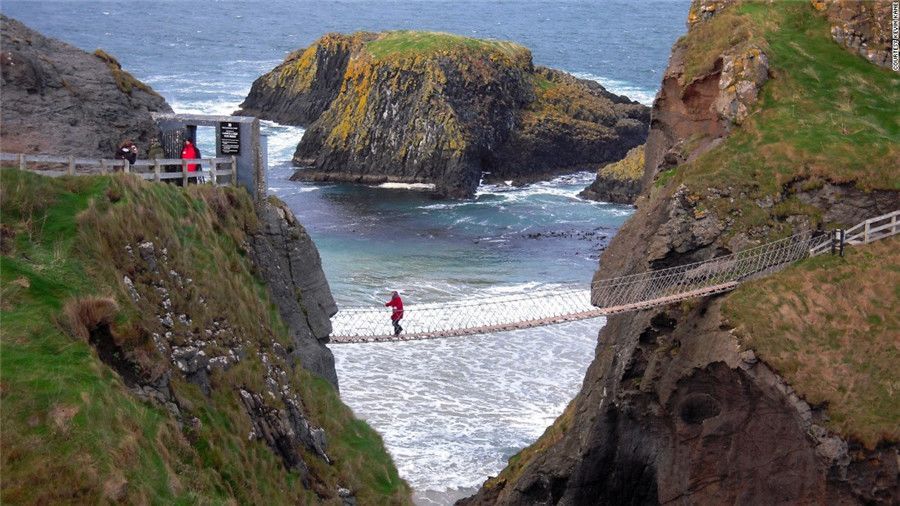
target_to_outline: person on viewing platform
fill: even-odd
[[[391,300],[384,305],[393,308],[391,320],[394,330],[394,336],[398,336],[403,329],[400,325],[400,321],[404,317],[403,303],[397,291],[393,291]]]
[[[150,144],[147,154],[148,159],[162,159],[166,158],[164,150],[160,143],[157,139],[151,139]]]
[[[126,139],[119,144],[115,155],[115,159],[120,160],[127,160],[130,164],[134,164],[137,158],[137,147],[131,139]]]
[[[192,143],[190,139],[186,139],[184,142],[184,146],[182,150],[181,157],[183,159],[197,159],[202,158],[199,149]],[[198,169],[198,164],[188,164],[187,167],[188,172],[196,172]],[[195,181],[198,182],[202,182],[201,178],[196,178]]]

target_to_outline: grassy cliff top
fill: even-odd
[[[780,372],[809,404],[827,406],[830,428],[845,436],[855,437],[871,449],[881,440],[900,441],[900,380],[897,375],[900,365],[900,317],[897,312],[900,301],[900,236],[863,246],[847,248],[845,257],[825,255],[807,260],[782,272],[741,286],[726,300],[725,313],[735,326],[743,344]]]
[[[377,59],[386,59],[413,55],[420,56],[427,56],[441,53],[474,52],[489,55],[493,54],[516,60],[526,56],[530,61],[531,53],[527,48],[512,42],[488,39],[479,39],[441,32],[407,31],[386,31],[378,35],[376,39],[366,43],[366,51]]]
[[[900,119],[896,104],[900,102],[900,75],[874,65],[844,49],[832,40],[828,21],[806,2],[744,2],[729,8],[691,30],[678,44],[686,48],[685,61],[686,76],[694,76],[712,68],[722,50],[747,43],[759,47],[768,57],[771,78],[762,87],[759,101],[743,124],[735,127],[725,142],[694,160],[662,174],[657,185],[681,181],[701,196],[709,186],[735,188],[731,196],[745,195],[735,203],[708,195],[705,204],[735,219],[736,229],[772,222],[766,211],[755,204],[755,200],[779,194],[788,182],[808,180],[810,186],[824,181],[852,184],[863,189],[900,189]]]
[[[351,487],[362,504],[407,503],[408,487],[399,478],[378,434],[351,414],[328,382],[284,361],[270,350],[279,345],[290,349],[293,343],[263,283],[257,278],[244,250],[246,235],[257,227],[253,205],[244,190],[203,185],[181,189],[172,185],[143,182],[130,175],[49,178],[8,168],[0,171],[0,198],[3,220],[0,241],[0,316],[3,325],[0,345],[2,445],[0,502],[12,504],[121,502],[149,504],[263,504],[320,502],[323,495],[336,495],[337,486]],[[299,473],[286,471],[281,461],[262,441],[248,438],[252,424],[238,396],[238,387],[265,392],[263,353],[284,371],[310,422],[326,430],[332,466],[311,454],[304,457],[313,474],[312,487],[303,487]],[[163,289],[174,312],[186,312],[187,322],[176,322],[165,338],[173,345],[207,328],[223,329],[206,353],[220,353],[228,341],[237,340],[248,354],[230,368],[211,372],[209,396],[174,370],[151,336],[163,331],[158,313]],[[182,425],[164,406],[139,400],[110,365],[110,358],[100,359],[106,346],[150,374],[172,371],[170,385],[183,413],[198,421]],[[161,269],[148,269],[141,258],[151,242]],[[109,334],[94,335],[101,322]],[[137,289],[138,299],[129,293],[129,285]]]

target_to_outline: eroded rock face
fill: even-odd
[[[306,369],[323,377],[337,388],[338,382],[332,353],[325,345],[331,332],[331,318],[338,310],[321,266],[321,260],[316,246],[286,204],[272,197],[258,209],[260,228],[250,239],[251,257],[260,275],[266,282],[283,320],[290,330],[296,345],[294,355]]]
[[[46,37],[11,18],[0,16],[2,27],[2,49],[0,59],[4,92],[0,96],[0,137],[4,151],[111,158],[119,142],[129,137],[141,148],[146,149],[152,136],[157,133],[150,112],[173,112],[165,100],[148,86],[128,74],[112,57],[100,51],[92,55],[58,40]]]
[[[811,0],[812,5],[818,10],[826,13],[831,24],[831,36],[839,44],[876,65],[888,68],[892,66],[891,46],[892,42],[891,27],[892,3],[888,1],[824,0]]]
[[[685,70],[687,49],[685,45],[676,42],[651,112],[651,126],[646,145],[645,173],[642,183],[646,189],[658,173],[693,159],[717,145],[730,132],[732,125],[741,125],[757,101],[759,91],[768,79],[768,58],[759,46],[748,42],[728,48],[719,55],[709,70],[698,75],[687,76]],[[733,5],[734,0],[703,0],[694,2],[690,10],[688,25],[692,30]]]
[[[560,172],[597,168],[599,164],[618,159],[645,138],[648,119],[647,107],[607,92],[601,86],[552,70],[533,67],[529,50],[513,44],[481,41],[443,34],[402,33],[327,35],[306,49],[291,54],[282,64],[256,81],[240,112],[308,128],[294,155],[294,164],[309,168],[296,172],[295,177],[307,180],[333,180],[367,183],[398,182],[435,184],[437,194],[454,197],[470,197],[482,178],[528,180]],[[435,39],[442,49],[406,50],[384,49],[384,43],[400,37]]]

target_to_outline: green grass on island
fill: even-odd
[[[900,379],[896,376],[900,362],[900,316],[896,310],[900,305],[900,236],[867,245],[847,248],[845,257],[825,255],[810,259],[775,275],[743,285],[726,299],[725,314],[735,326],[743,346],[755,350],[760,357],[782,374],[804,399],[814,406],[826,405],[829,428],[842,435],[856,438],[872,449],[881,440],[900,441]]]
[[[250,199],[242,189],[195,186],[183,189],[171,185],[143,182],[129,175],[50,178],[5,168],[0,173],[2,223],[0,377],[2,436],[2,502],[6,504],[123,502],[163,504],[303,504],[327,500],[338,505],[337,486],[353,489],[361,504],[408,504],[409,488],[400,478],[378,434],[354,417],[327,382],[299,368],[283,365],[310,421],[326,430],[332,466],[310,453],[304,457],[313,474],[309,488],[303,488],[299,474],[285,470],[280,459],[261,441],[247,439],[252,426],[236,393],[239,386],[263,392],[263,366],[258,355],[277,342],[287,346],[291,341],[263,285],[256,277],[242,247],[246,232],[254,229],[256,220]],[[82,323],[86,318],[107,323],[119,352],[149,370],[166,366],[168,359],[157,352],[148,334],[159,326],[153,290],[141,290],[142,300],[133,303],[121,278],[132,274],[136,286],[158,286],[162,279],[137,271],[125,246],[145,241],[167,249],[168,266],[193,282],[190,288],[171,292],[173,307],[190,307],[189,315],[199,330],[219,320],[241,337],[251,353],[230,369],[212,373],[210,397],[173,372],[171,386],[182,409],[199,420],[199,425],[180,427],[169,411],[157,404],[140,401],[89,344]]]
[[[366,51],[377,59],[382,59],[412,55],[419,56],[426,56],[438,53],[448,53],[462,51],[470,51],[485,54],[499,54],[511,59],[516,59],[526,55],[530,60],[530,52],[527,48],[512,42],[487,39],[477,39],[453,34],[438,32],[408,31],[392,31],[379,34],[378,39],[366,43]]]
[[[656,186],[683,183],[705,199],[705,205],[734,220],[734,230],[751,229],[759,225],[782,226],[772,219],[771,213],[756,204],[756,200],[781,193],[787,183],[801,181],[808,189],[827,182],[852,184],[864,190],[881,189],[900,189],[900,115],[896,112],[900,97],[900,75],[874,65],[832,41],[827,20],[806,2],[744,2],[702,22],[678,43],[687,47],[686,72],[688,77],[710,69],[722,50],[748,41],[760,46],[769,58],[770,78],[762,88],[760,99],[747,119],[719,146],[696,159],[660,175]],[[735,202],[703,193],[712,183],[718,188],[733,187],[733,196],[744,195]],[[790,211],[818,216],[815,209],[794,206]]]

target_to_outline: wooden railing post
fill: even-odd
[[[869,243],[869,239],[870,221],[866,219],[864,226],[864,231],[863,244],[867,244]]]
[[[74,156],[69,155],[71,156],[68,156],[68,166],[67,171],[68,175],[73,176],[75,175],[75,165]]]
[[[210,180],[209,182],[213,184],[214,187],[215,185],[215,179],[216,163],[214,158],[209,158],[208,161],[210,176]]]
[[[237,163],[236,156],[232,155],[231,158],[231,184],[236,187],[238,183],[237,180]]]
[[[20,170],[25,171],[26,169],[26,161],[25,154],[20,153],[18,156],[19,168]]]
[[[188,183],[188,166],[187,161],[183,159],[182,162],[182,172],[183,186],[187,187]]]
[[[130,163],[128,160],[124,160],[123,171],[125,173],[130,173]]]
[[[157,158],[154,162],[154,181],[159,182],[161,181],[161,167],[160,163],[158,159]]]
[[[106,161],[105,159],[100,159],[100,166],[101,174],[107,174],[107,170]]]

